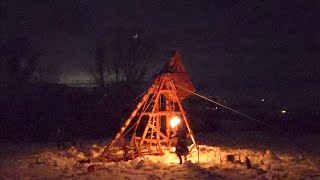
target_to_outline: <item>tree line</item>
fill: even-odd
[[[125,82],[131,84],[137,82],[142,81],[147,71],[147,67],[152,61],[152,55],[154,54],[155,50],[154,44],[153,44],[144,37],[142,33],[138,31],[134,31],[134,33],[129,32],[128,30],[123,27],[119,27],[109,44],[105,38],[101,38],[96,41],[94,64],[90,71],[90,73],[93,77],[96,83],[100,87],[104,87],[107,81],[118,82]]]
[[[92,57],[93,61],[92,66],[88,68],[89,75],[91,75],[97,87],[105,87],[106,83],[111,82],[124,82],[130,84],[143,81],[146,74],[148,66],[153,60],[152,56],[153,56],[156,49],[153,43],[140,31],[136,31],[130,32],[126,27],[119,27],[113,35],[108,39],[105,37],[100,37],[96,39],[93,56]],[[0,55],[1,59],[0,66],[1,81],[11,84],[19,84],[32,83],[41,81],[45,81],[51,83],[57,83],[63,67],[53,66],[54,62],[41,62],[47,50],[36,48],[29,37],[23,36],[21,37],[1,37],[0,48]]]

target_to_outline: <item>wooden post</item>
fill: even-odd
[[[187,119],[186,114],[180,101],[178,95],[177,97],[177,93],[174,94],[177,104],[178,103],[179,108],[182,113],[183,118],[187,127],[189,133],[190,131],[191,135],[191,138],[194,145],[196,146],[196,143],[194,138],[193,133],[191,129]],[[175,92],[176,90],[176,89],[174,86]],[[171,83],[174,85],[173,82]]]
[[[147,109],[145,108],[149,108],[146,106],[148,102],[146,101],[143,106],[142,109],[142,110],[139,116],[136,124],[135,127],[133,134],[131,138],[131,140],[130,144],[132,145],[134,143],[137,129],[140,123],[141,119],[143,115],[143,112]]]
[[[126,120],[124,124],[120,129],[120,130],[115,137],[108,146],[109,147],[111,147],[121,136],[130,123],[131,121],[137,113],[141,107],[147,100],[150,94],[154,91],[155,83],[151,85],[151,86],[147,92],[143,97],[142,99],[137,105],[135,109],[131,114],[127,120]]]
[[[152,113],[157,112],[159,111],[158,107],[159,99],[161,95],[162,94],[158,91],[163,87],[164,83],[163,79],[165,79],[161,76],[159,77],[158,77],[156,82],[158,82],[158,83],[155,87],[154,94],[156,95],[155,98],[154,102],[154,106],[151,112]],[[148,124],[150,124],[150,118],[149,120],[147,126],[146,125],[145,130],[140,142],[140,146],[144,143],[146,134],[148,129]],[[148,116],[150,117],[150,115]]]

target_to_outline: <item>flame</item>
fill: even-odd
[[[170,124],[171,128],[173,128],[177,126],[181,121],[180,118],[179,118],[176,116],[172,118]]]

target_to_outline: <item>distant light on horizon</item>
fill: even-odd
[[[281,113],[284,114],[286,113],[286,110],[281,110]]]
[[[131,37],[134,39],[138,39],[139,36],[137,32],[136,34]]]
[[[78,71],[80,72],[75,72],[65,73],[59,77],[59,84],[65,84],[69,86],[78,87],[92,87],[97,85],[94,79],[93,75],[88,72]],[[106,77],[105,82],[107,83],[114,82],[116,78],[116,77],[115,73],[110,73],[108,77]],[[120,75],[120,79],[124,80],[123,76]]]

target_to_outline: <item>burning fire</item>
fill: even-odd
[[[170,124],[171,128],[173,128],[177,126],[181,121],[180,118],[179,118],[176,116],[172,118]]]

